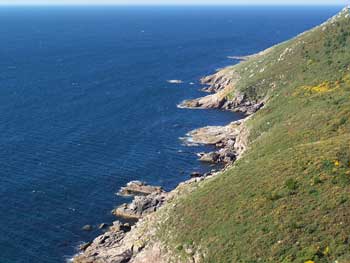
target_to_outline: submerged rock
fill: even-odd
[[[87,231],[92,231],[93,230],[93,226],[90,225],[86,225],[82,227],[82,230]]]

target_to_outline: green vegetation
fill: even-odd
[[[350,48],[350,19],[347,9],[330,21],[287,42],[281,44],[232,68],[242,76],[241,80],[236,87],[252,99],[268,98],[268,104],[253,116],[247,124],[250,130],[250,149],[236,164],[222,175],[206,183],[197,190],[183,197],[160,226],[159,237],[180,254],[185,246],[192,245],[205,254],[204,262],[222,263],[227,262],[265,262],[296,263],[350,262]]]

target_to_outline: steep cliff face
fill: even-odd
[[[167,195],[165,204],[156,212],[141,219],[128,233],[112,228],[103,236],[99,237],[80,255],[75,258],[77,263],[98,262],[289,262],[346,263],[350,261],[350,97],[350,12],[347,8],[323,24],[288,41],[253,56],[237,65],[222,70],[202,80],[208,86],[205,91],[215,93],[204,97],[182,103],[182,107],[199,108],[219,108],[245,112],[251,116],[240,123],[232,123],[225,127],[207,127],[194,131],[189,135],[197,142],[232,146],[238,160],[220,172],[185,182]]]

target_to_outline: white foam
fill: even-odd
[[[174,79],[172,80],[167,80],[168,83],[173,84],[181,84],[184,82],[181,80]]]

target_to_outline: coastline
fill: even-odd
[[[204,174],[195,172],[190,175],[191,178],[182,182],[174,189],[168,192],[162,191],[161,187],[148,185],[142,182],[133,181],[121,189],[118,194],[123,194],[134,197],[131,203],[122,204],[111,212],[119,218],[138,220],[134,225],[124,224],[117,220],[106,232],[97,237],[91,242],[82,244],[79,248],[80,252],[69,261],[74,263],[111,262],[162,262],[173,257],[155,238],[156,226],[165,216],[167,209],[172,208],[173,201],[180,198],[221,174],[234,164],[236,160],[240,159],[248,146],[247,140],[249,131],[245,124],[250,117],[263,106],[264,102],[251,102],[243,95],[236,92],[232,100],[227,100],[227,94],[233,91],[240,76],[232,70],[232,65],[200,79],[201,83],[204,87],[202,91],[211,94],[197,99],[183,101],[178,107],[190,109],[218,109],[243,113],[245,117],[237,121],[232,122],[224,126],[207,126],[189,132],[185,138],[189,145],[210,145],[215,146],[215,151],[206,153],[200,153],[198,161],[214,164],[222,165],[222,169],[210,171]],[[152,190],[146,193],[139,189],[134,192],[134,186]],[[246,61],[259,54],[247,56],[236,65]]]
[[[226,204],[232,202],[232,192],[247,193],[249,187],[254,186],[249,196],[241,196],[241,207],[232,207],[231,216],[236,216],[238,222],[243,222],[241,212],[248,208],[250,213],[249,222],[253,228],[259,223],[263,226],[269,226],[271,218],[280,224],[281,215],[288,220],[283,223],[285,229],[278,230],[273,238],[266,236],[273,232],[262,233],[260,238],[269,240],[284,253],[284,259],[291,259],[284,251],[290,243],[294,250],[308,251],[309,240],[304,235],[304,228],[292,224],[298,220],[309,226],[310,211],[308,205],[299,205],[308,200],[314,202],[315,184],[310,184],[310,178],[306,176],[299,176],[298,168],[290,161],[303,159],[306,152],[311,160],[320,160],[318,151],[309,152],[309,147],[319,147],[319,151],[329,152],[328,142],[344,145],[343,137],[332,137],[328,140],[314,140],[307,138],[301,140],[298,136],[306,131],[315,132],[314,127],[307,126],[306,111],[299,113],[299,109],[305,106],[305,98],[296,94],[289,100],[294,103],[291,107],[285,102],[286,96],[280,96],[276,89],[286,86],[288,96],[297,89],[310,88],[297,82],[286,83],[285,73],[292,73],[312,78],[314,74],[307,75],[299,70],[298,64],[291,70],[289,60],[295,59],[295,52],[304,49],[303,37],[311,35],[314,39],[328,30],[332,32],[349,18],[349,9],[345,8],[337,15],[319,26],[304,33],[289,41],[263,51],[249,59],[237,64],[246,63],[240,68],[244,81],[252,80],[251,85],[255,85],[255,94],[250,94],[252,86],[248,85],[240,91],[238,83],[241,77],[237,72],[235,66],[223,69],[212,75],[202,79],[202,83],[209,86],[203,90],[212,94],[203,97],[182,102],[178,107],[193,109],[209,109],[213,108],[245,113],[248,117],[224,126],[208,126],[193,131],[187,134],[191,143],[216,145],[217,150],[211,153],[204,153],[199,156],[205,162],[226,164],[223,169],[203,175],[197,174],[168,193],[151,193],[145,197],[137,196],[127,208],[133,211],[145,206],[152,211],[144,215],[141,213],[139,221],[129,228],[117,222],[104,234],[98,237],[72,260],[77,263],[128,262],[139,263],[186,262],[197,263],[205,261],[208,251],[206,247],[201,246],[204,239],[207,246],[211,247],[211,237],[217,233],[210,229],[210,235],[200,235],[188,242],[187,235],[196,235],[192,229],[193,222],[199,224],[206,221],[198,231],[212,227],[213,219],[205,220],[208,215],[218,216],[218,208],[221,204],[221,223],[213,229],[220,231],[226,226],[225,230],[232,228],[239,232],[240,225],[233,222],[227,224]],[[327,226],[336,226],[339,231],[347,232],[345,223],[333,220],[335,218],[323,204],[333,197],[335,180],[327,182],[328,178],[323,177],[317,181],[317,187],[326,196],[316,204],[318,208],[315,219],[318,225],[324,225],[323,219],[328,217]],[[337,247],[345,241],[340,236],[336,245],[329,244],[321,255],[319,248],[312,254],[298,254],[294,256],[305,262],[312,262],[320,256],[329,257],[330,246]],[[331,87],[320,89],[326,85],[311,86],[313,98],[339,90],[340,81],[332,91]],[[280,81],[277,85],[270,75],[255,79],[256,74],[265,74],[268,69],[272,72],[282,66],[286,66],[286,70],[278,77]],[[342,151],[335,148],[334,152],[322,158],[329,165],[340,166],[340,160],[332,161]],[[273,105],[282,112],[294,114],[301,119],[291,121],[292,116],[283,123],[280,119],[281,115],[272,110]],[[179,227],[187,228],[181,239],[171,244],[167,241],[180,232]],[[330,234],[324,227],[313,234],[324,240],[323,233]],[[248,145],[249,136],[254,136],[250,140],[263,139],[258,146]],[[324,109],[329,108],[328,103],[316,107],[320,119]],[[245,168],[249,181],[241,181],[241,165]],[[291,232],[303,241],[303,246],[288,237]],[[334,254],[332,262],[343,262],[342,253]],[[243,261],[259,256],[249,250]],[[250,200],[257,192],[260,196],[258,206]],[[270,255],[264,251],[262,255],[267,258],[282,259],[280,255]],[[188,196],[195,197],[191,204],[196,209],[188,210]],[[311,170],[304,175],[312,175],[319,172],[319,168],[314,168],[310,165]],[[219,194],[229,182],[232,186],[225,195]],[[320,133],[328,134],[332,132],[319,124]],[[226,232],[220,236],[228,243],[235,235],[225,236]],[[262,129],[266,122],[268,129],[275,126],[281,129],[269,131]],[[348,77],[342,76],[344,88],[349,86]],[[250,244],[255,237],[250,235],[246,239],[244,244]],[[238,168],[234,176],[229,176],[231,167]],[[275,149],[270,149],[271,139],[278,143]],[[163,202],[155,201],[153,196],[164,196]],[[265,189],[267,182],[280,188]],[[293,134],[289,133],[293,123],[298,129]],[[272,243],[262,243],[258,247],[269,248]],[[331,207],[335,213],[343,216],[343,209],[338,212],[335,207]],[[346,200],[336,206],[346,209]],[[333,114],[340,109],[334,107],[328,114]],[[213,253],[217,253],[222,247],[219,243]],[[266,105],[261,114],[253,115]],[[208,203],[212,204],[209,211],[204,207]],[[303,218],[294,217],[298,212],[302,214]],[[269,220],[259,220],[264,214]],[[245,161],[234,163],[243,156]],[[312,105],[308,104],[310,110],[316,112]],[[252,165],[258,158],[259,162],[253,168]],[[254,122],[259,122],[260,126],[253,127]],[[254,134],[256,128],[260,128],[259,134]],[[240,263],[243,257],[235,255]],[[248,126],[246,122],[255,115]],[[327,188],[321,190],[320,182]],[[277,165],[281,165],[281,169],[273,169]],[[281,144],[286,147],[282,153]],[[245,153],[250,146],[249,155]],[[342,185],[346,191],[348,185]],[[265,150],[266,156],[260,151]],[[300,53],[301,59],[305,53]],[[266,61],[271,63],[266,67]],[[314,135],[320,135],[317,130]],[[242,238],[239,234],[236,240]],[[163,234],[158,232],[163,229]]]

